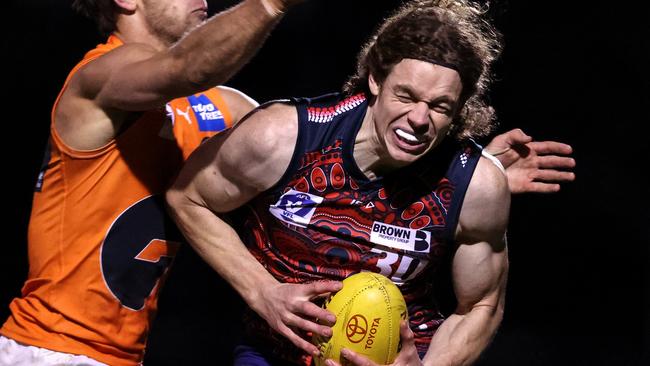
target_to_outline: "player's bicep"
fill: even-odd
[[[504,242],[495,245],[487,242],[479,242],[459,245],[452,264],[452,276],[454,289],[458,302],[458,309],[460,313],[465,313],[477,306],[486,306],[497,307],[505,287],[508,269],[507,249]]]
[[[504,288],[507,275],[508,262],[505,235],[508,221],[510,198],[506,177],[500,169],[487,159],[481,158],[468,188],[459,219],[459,230],[456,238],[459,245],[453,259],[452,272],[455,290],[461,311],[468,311],[474,306],[480,304],[495,306],[499,303]]]
[[[80,96],[94,101],[97,106],[105,110],[143,111],[158,107],[169,100],[190,92],[184,84],[180,82],[182,73],[174,59],[167,53],[161,53],[149,46],[141,44],[127,44],[116,49],[91,62],[82,68],[75,77],[75,81]]]
[[[227,212],[240,206],[256,194],[257,190],[253,185],[244,183],[247,172],[245,168],[245,149],[238,149],[234,151],[226,152],[227,149],[239,140],[239,136],[230,131],[211,138],[194,151],[188,160],[168,194],[168,198],[171,198],[172,205],[179,205],[186,204],[203,206],[215,212]]]
[[[269,188],[279,180],[288,166],[292,155],[297,136],[297,120],[295,108],[286,106],[273,106],[265,110],[258,110],[253,113],[243,122],[227,132],[213,137],[204,143],[191,155],[171,191],[184,192],[188,199],[215,212],[227,212],[242,205],[259,193]]]

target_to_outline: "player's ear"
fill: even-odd
[[[371,73],[369,73],[368,80],[369,89],[372,95],[374,96],[378,96],[380,88],[380,85],[375,79]]]
[[[137,5],[136,0],[113,0],[117,7],[117,8],[125,11],[132,12],[137,8]]]

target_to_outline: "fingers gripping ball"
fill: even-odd
[[[342,348],[347,348],[367,357],[379,364],[388,364],[393,362],[399,350],[400,344],[400,319],[407,319],[407,308],[403,297],[397,286],[384,276],[368,272],[363,272],[351,276],[343,280],[343,288],[328,299],[324,305],[326,309],[336,315],[337,319],[336,323],[332,328],[333,336],[329,339],[317,335],[313,336],[313,343],[321,350],[321,356],[315,359],[317,366],[323,366],[326,359],[330,358],[338,362],[345,361],[340,359],[340,352]]]

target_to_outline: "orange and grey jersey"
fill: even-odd
[[[116,366],[134,366],[142,361],[148,332],[156,309],[157,296],[161,283],[181,242],[181,236],[165,213],[163,194],[178,172],[186,156],[204,139],[232,125],[230,116],[216,88],[190,97],[177,99],[156,110],[145,112],[107,145],[93,151],[78,151],[64,144],[53,125],[58,99],[53,108],[49,142],[43,166],[37,182],[28,232],[29,273],[20,298],[14,299],[10,305],[11,314],[0,333],[21,343],[68,353],[85,355],[104,363]],[[68,81],[83,66],[123,44],[117,37],[111,36],[106,43],[89,52],[70,74]],[[179,116],[188,116],[187,121],[180,121]]]

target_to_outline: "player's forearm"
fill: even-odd
[[[191,201],[180,192],[171,190],[167,195],[167,199],[170,206],[170,212],[187,240],[202,258],[243,297],[246,302],[250,304],[259,297],[259,290],[277,282],[248,251],[233,228],[207,208]]]
[[[503,313],[503,305],[495,306],[476,306],[469,312],[463,315],[453,314],[442,324],[435,334],[423,361],[423,365],[434,366],[446,366],[469,365],[473,364],[492,339],[502,319]]]
[[[173,69],[179,71],[178,82],[173,88],[183,88],[181,95],[190,94],[203,89],[226,82],[231,77],[246,64],[261,46],[272,29],[280,19],[282,13],[270,14],[268,6],[264,6],[263,0],[245,0],[240,4],[211,18],[203,25],[191,32],[170,49],[173,61]]]

